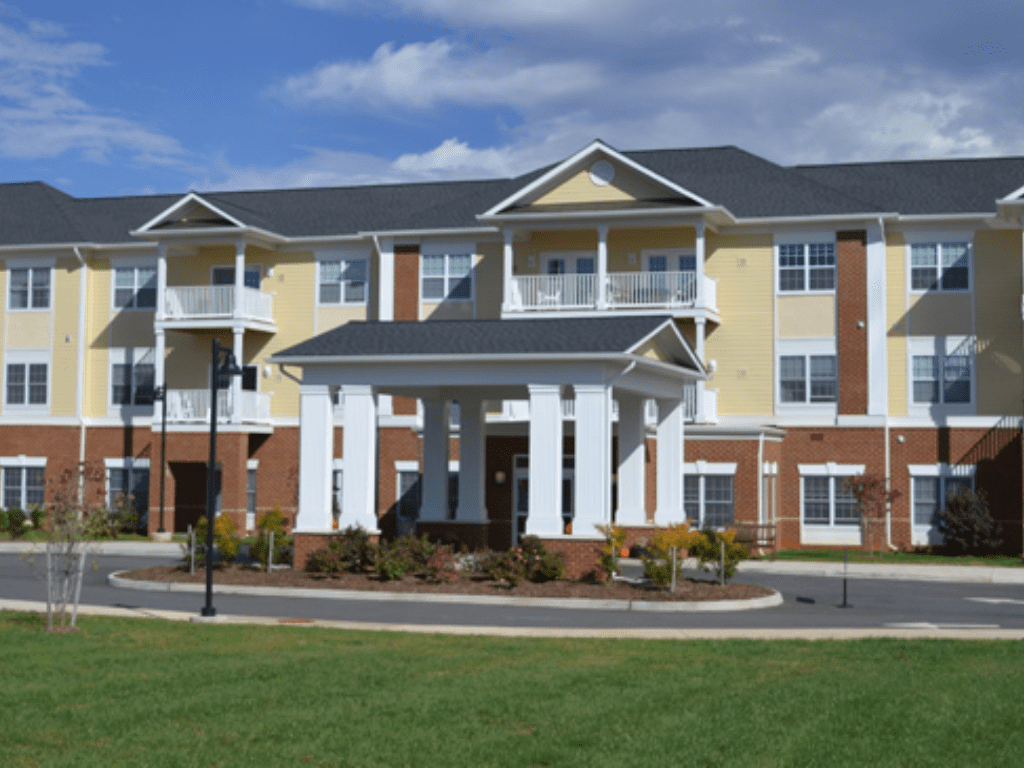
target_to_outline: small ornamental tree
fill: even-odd
[[[902,495],[898,490],[887,488],[886,478],[872,473],[848,478],[844,481],[847,488],[855,498],[862,531],[862,539],[864,550],[880,552],[884,545],[884,525],[887,513],[893,502]]]
[[[991,554],[1002,545],[1001,526],[993,520],[988,507],[987,498],[983,491],[974,491],[969,488],[959,487],[947,495],[945,507],[938,513],[938,527],[947,548],[957,554],[982,555]]]

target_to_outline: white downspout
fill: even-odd
[[[764,467],[763,463],[764,445],[764,433],[763,428],[759,431],[758,440],[757,471],[757,486],[758,490],[757,495],[757,507],[758,515],[757,520],[759,526],[764,520],[764,512],[763,473]]]
[[[74,246],[73,251],[79,262],[80,275],[79,282],[79,297],[77,375],[77,389],[76,416],[79,423],[80,432],[79,441],[79,461],[80,465],[84,464],[86,459],[86,421],[84,415],[85,378],[84,374],[85,336],[87,271],[85,259],[79,246]],[[79,504],[84,500],[84,478],[80,473],[79,480]]]
[[[884,423],[884,439],[885,443],[884,452],[885,491],[886,495],[885,505],[886,509],[885,514],[886,543],[889,550],[898,551],[899,548],[894,545],[892,539],[892,507],[890,496],[892,488],[891,441],[890,420],[888,402],[888,381],[887,384]],[[878,221],[881,241],[884,250],[886,246],[885,227],[883,219],[879,217]],[[886,283],[886,291],[889,288]]]

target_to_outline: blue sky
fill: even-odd
[[[759,0],[694,3],[683,0],[514,0],[182,0],[169,4],[122,0],[0,2],[0,181],[42,180],[81,197],[195,190],[272,188],[513,175],[563,158],[598,137],[622,150],[735,144],[782,164],[1024,154],[1024,3],[995,1],[973,3],[862,0],[858,4],[781,0],[770,7]]]

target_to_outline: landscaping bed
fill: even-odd
[[[541,582],[523,581],[514,586],[506,582],[490,580],[477,575],[463,576],[450,583],[433,583],[420,576],[407,575],[401,579],[384,581],[378,575],[343,572],[331,575],[315,574],[294,570],[277,570],[267,573],[237,563],[214,570],[214,583],[246,586],[439,594],[458,594],[529,597],[688,601],[736,600],[763,597],[773,594],[772,590],[758,585],[733,582],[722,586],[710,581],[679,579],[675,594],[652,586],[635,586],[624,582],[596,583],[564,579]],[[205,584],[205,571],[200,570],[193,574],[174,566],[155,566],[120,574],[126,579]]]

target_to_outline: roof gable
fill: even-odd
[[[137,230],[138,234],[148,233],[160,230],[171,230],[220,229],[226,228],[233,229],[243,228],[247,225],[196,193],[190,193],[149,221]]]

